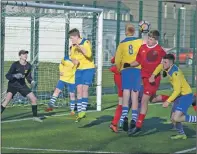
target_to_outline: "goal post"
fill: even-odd
[[[65,53],[66,48],[70,43],[64,41],[68,41],[65,26],[69,27],[70,29],[80,27],[79,29],[82,36],[91,40],[91,28],[96,28],[96,44],[95,48],[96,50],[95,57],[96,73],[94,85],[95,93],[96,110],[101,112],[102,92],[102,76],[103,54],[103,9],[87,7],[79,7],[68,5],[69,6],[64,5],[28,2],[10,1],[1,1],[1,22],[5,19],[5,23],[0,24],[6,26],[0,28],[1,38],[4,30],[5,32],[5,42],[1,41],[1,54],[0,58],[1,64],[1,81],[3,81],[3,86],[1,86],[1,102],[5,96],[3,94],[7,87],[7,82],[5,78],[5,74],[12,61],[17,60],[17,54],[19,50],[24,48],[30,51],[29,58],[28,60],[33,64],[34,71],[33,75],[38,79],[38,87],[35,91],[40,93],[44,91],[39,99],[43,99],[45,102],[49,100],[48,95],[51,95],[59,78],[58,69],[58,64]],[[92,20],[95,13],[97,14],[96,27],[93,27]],[[2,13],[2,6],[4,6],[6,11]],[[49,76],[52,81],[49,82]],[[39,83],[43,86],[39,87]]]

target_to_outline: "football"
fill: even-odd
[[[147,33],[151,30],[150,29],[151,24],[147,21],[143,20],[139,22],[139,30],[143,33]]]

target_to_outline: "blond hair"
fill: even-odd
[[[128,22],[125,26],[125,32],[126,36],[133,36],[135,32],[135,28],[133,24],[129,23]]]

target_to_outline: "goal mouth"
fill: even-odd
[[[99,111],[101,110],[102,82],[102,53],[97,51],[102,51],[103,23],[103,9],[98,8],[69,6],[64,4],[60,5],[52,4],[39,3],[12,1],[3,1],[1,11],[1,22],[2,20],[1,36],[4,41],[1,41],[1,50],[3,47],[4,54],[1,58],[1,73],[2,71],[1,80],[1,101],[5,99],[8,80],[4,77],[13,61],[19,60],[17,54],[19,50],[24,49],[29,51],[28,60],[32,65],[32,73],[33,79],[37,82],[37,86],[32,91],[36,94],[39,104],[47,104],[51,97],[59,79],[59,64],[61,60],[65,55],[69,55],[69,48],[71,44],[69,40],[68,31],[73,28],[79,29],[81,36],[89,40],[92,44],[93,55],[96,67],[96,72],[94,80],[89,89],[90,98],[92,102],[91,107]],[[69,104],[69,95],[68,90],[66,87],[61,93],[59,97],[58,106],[63,107]],[[17,94],[13,99],[12,103],[22,102],[29,103],[26,99],[19,94]]]

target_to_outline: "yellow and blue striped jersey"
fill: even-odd
[[[83,38],[82,37],[81,43],[79,45],[83,47],[85,49],[86,53],[84,55],[82,52],[79,48],[79,47],[73,45],[71,46],[70,57],[71,59],[75,59],[79,61],[79,65],[77,69],[82,69],[80,70],[87,69],[95,68],[94,62],[92,54],[92,48],[90,43],[87,39]]]
[[[168,98],[167,102],[173,102],[178,96],[182,95],[186,95],[192,93],[192,90],[190,86],[186,80],[183,73],[182,72],[176,65],[173,65],[170,70],[167,71],[167,74],[171,83],[173,87],[173,91],[172,95]]]
[[[78,66],[73,64],[73,62],[68,58],[70,57],[65,56],[62,60],[59,66],[59,70],[61,74],[62,72],[62,75],[60,75],[60,80],[68,83],[74,84],[75,82],[75,74],[77,67]]]
[[[115,57],[115,63],[119,71],[123,70],[123,67],[124,63],[131,63],[135,61],[136,61],[136,59],[138,52],[140,48],[143,43],[143,40],[135,37],[127,37],[121,42],[120,43],[117,49]],[[137,66],[139,67],[135,67],[141,69],[141,66]]]

